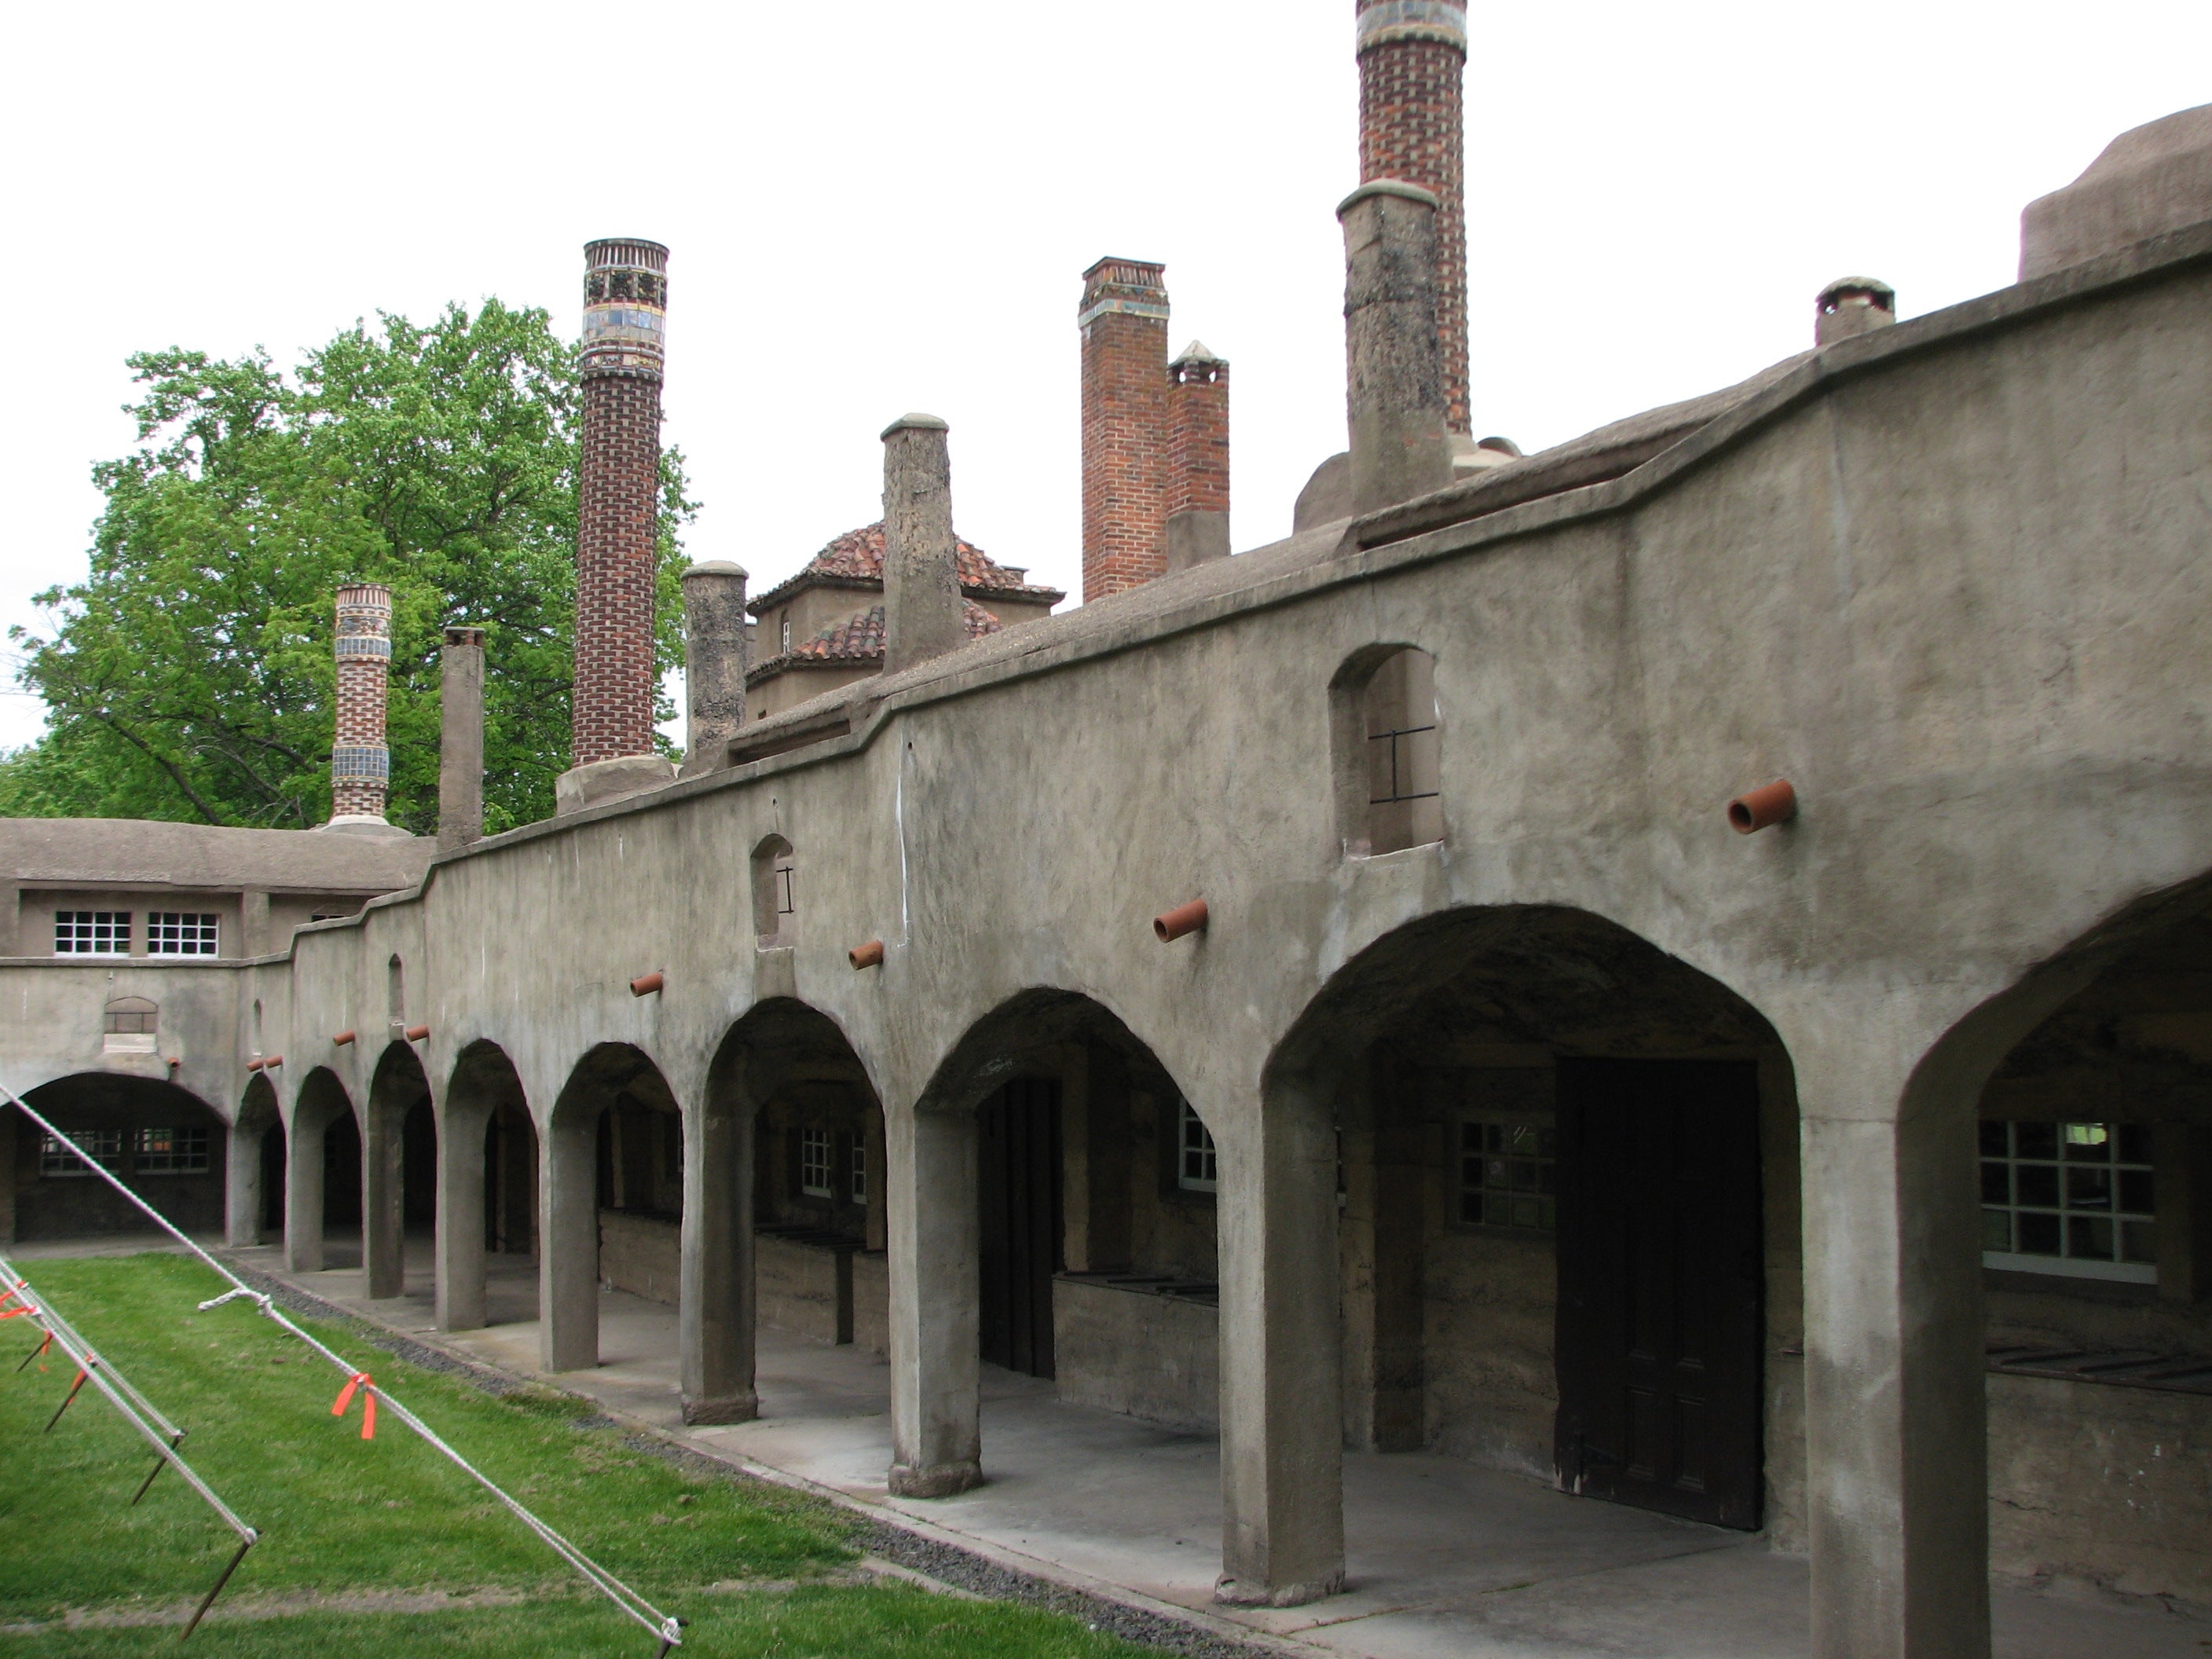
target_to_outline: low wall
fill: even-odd
[[[600,1237],[599,1276],[603,1285],[671,1306],[678,1305],[680,1253],[680,1224],[676,1220],[618,1211],[602,1210],[599,1212]]]
[[[860,1252],[852,1258],[853,1316],[852,1339],[856,1346],[876,1357],[889,1358],[889,1301],[887,1252],[880,1250]]]
[[[821,1343],[836,1345],[854,1340],[853,1257],[858,1247],[855,1242],[835,1234],[808,1230],[767,1229],[757,1232],[755,1242],[757,1317],[759,1322]]]
[[[1060,1275],[1053,1281],[1054,1360],[1059,1397],[1066,1402],[1111,1411],[1180,1428],[1218,1432],[1219,1381],[1218,1308],[1204,1302],[1164,1293],[1143,1281],[1115,1283],[1109,1276]]]

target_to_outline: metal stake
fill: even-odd
[[[188,1640],[197,1626],[222,1590],[254,1540],[250,1538],[242,1542],[197,1609],[180,1636],[180,1643]]]
[[[30,1364],[49,1350],[52,1341],[52,1333],[48,1332],[40,1344],[36,1346],[15,1370],[19,1373],[27,1369]]]
[[[76,1396],[88,1376],[88,1370],[80,1370],[68,1394],[52,1418],[42,1432],[49,1432]]]
[[[131,1505],[135,1506],[142,1499],[168,1461],[167,1457],[161,1457],[156,1462],[131,1501]]]

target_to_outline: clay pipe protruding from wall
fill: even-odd
[[[1796,813],[1796,796],[1794,787],[1787,780],[1778,780],[1730,801],[1726,810],[1729,824],[1737,833],[1747,835],[1792,818]]]
[[[350,1029],[334,1035],[331,1040],[334,1046],[349,1046],[356,1041],[356,1030]]]
[[[1170,942],[1190,933],[1205,930],[1208,924],[1208,907],[1204,898],[1195,898],[1155,918],[1152,924],[1157,939],[1163,943]]]
[[[848,951],[848,962],[855,971],[882,965],[885,957],[885,946],[881,939],[870,941]]]
[[[430,1033],[430,1028],[427,1024],[407,1028],[404,1033],[405,1040],[410,1043],[426,1040]]]
[[[283,1057],[280,1054],[269,1057],[261,1063],[265,1070],[273,1070],[282,1066],[283,1063]]]
[[[257,1073],[263,1070],[265,1063],[262,1059],[257,1057],[248,1061],[246,1068],[249,1073]]]
[[[641,998],[659,993],[665,988],[665,975],[657,970],[633,979],[629,982],[630,991],[634,997]]]

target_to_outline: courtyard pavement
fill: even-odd
[[[690,1429],[679,1420],[676,1309],[613,1291],[601,1292],[601,1366],[548,1379],[713,1455],[757,1464],[876,1509],[1012,1566],[1112,1595],[1117,1590],[1272,1635],[1310,1652],[1370,1659],[1798,1659],[1808,1653],[1807,1567],[1747,1536],[1559,1493],[1540,1483],[1428,1454],[1347,1455],[1344,1464],[1348,1592],[1312,1607],[1285,1610],[1221,1609],[1210,1601],[1219,1565],[1218,1453],[1216,1439],[1059,1402],[1051,1383],[983,1366],[983,1487],[948,1499],[895,1499],[883,1485],[890,1450],[886,1364],[851,1347],[828,1347],[764,1327],[757,1342],[758,1422]],[[387,1326],[520,1376],[538,1376],[535,1268],[524,1258],[492,1257],[489,1328],[459,1334],[434,1332],[428,1240],[410,1241],[405,1297],[365,1302],[356,1243],[333,1239],[326,1272],[283,1275],[276,1249],[231,1252],[239,1260]],[[2212,1651],[2212,1622],[2100,1592],[2000,1589],[1993,1596],[1997,1659],[2205,1659]]]

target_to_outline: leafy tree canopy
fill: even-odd
[[[543,310],[511,310],[491,299],[473,316],[456,304],[426,327],[389,314],[307,353],[289,379],[262,352],[226,362],[182,348],[136,355],[137,451],[94,468],[106,498],[84,582],[37,595],[51,618],[46,631],[13,630],[26,655],[21,676],[49,705],[47,733],[0,764],[0,815],[137,817],[280,828],[311,828],[329,817],[335,590],[344,581],[373,580],[392,588],[395,607],[389,720],[392,820],[420,834],[435,830],[441,630],[464,623],[486,629],[485,806],[489,832],[551,816],[553,781],[569,757],[579,402],[576,349],[554,335]],[[681,661],[678,529],[692,517],[679,453],[663,454],[659,539],[658,667]]]

